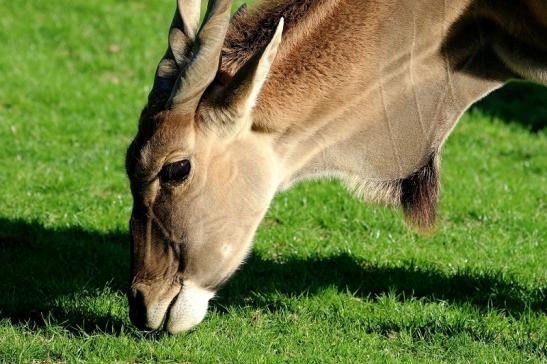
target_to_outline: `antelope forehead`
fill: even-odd
[[[157,129],[148,140],[140,141],[140,145],[135,143],[130,151],[131,155],[128,155],[129,163],[133,164],[132,170],[139,172],[137,174],[147,180],[153,175],[158,172],[163,164],[170,162],[183,159],[188,156],[192,155],[195,148],[195,135],[192,127],[187,125],[174,125],[170,127],[162,127]]]

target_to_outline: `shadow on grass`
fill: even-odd
[[[357,259],[346,254],[336,256],[306,260],[293,259],[283,263],[276,263],[253,255],[242,271],[223,290],[219,302],[220,306],[244,305],[240,297],[248,296],[249,292],[270,293],[276,292],[291,296],[306,293],[312,295],[323,290],[326,286],[335,287],[340,291],[349,292],[358,297],[374,297],[392,292],[398,295],[401,301],[412,298],[449,301],[454,304],[470,304],[482,310],[497,309],[518,316],[528,310],[545,312],[547,308],[543,288],[532,288],[524,286],[511,277],[495,271],[481,272],[466,269],[453,274],[448,274],[433,266],[416,265],[412,262],[403,262],[401,266],[381,266]],[[257,306],[276,311],[276,302],[256,303],[252,302],[249,306]]]
[[[38,224],[0,218],[0,293],[0,319],[6,319],[15,324],[27,323],[34,327],[43,325],[48,321],[62,326],[76,335],[105,332],[117,334],[130,324],[128,320],[121,320],[109,314],[101,315],[88,308],[82,307],[65,309],[58,301],[65,296],[72,299],[96,297],[106,287],[114,293],[123,294],[127,288],[129,265],[129,243],[124,232],[106,234],[86,231],[77,228],[47,229]],[[499,309],[517,317],[528,310],[545,312],[547,307],[542,287],[526,287],[508,276],[495,272],[462,271],[456,274],[447,274],[432,266],[426,267],[407,262],[400,266],[377,266],[342,253],[342,255],[312,259],[293,259],[280,263],[254,255],[222,291],[214,304],[220,310],[231,307],[251,306],[277,310],[276,301],[244,300],[253,292],[267,295],[276,292],[291,296],[297,296],[303,293],[313,295],[328,287],[335,287],[342,291],[354,292],[356,296],[373,298],[384,293],[393,292],[399,295],[401,300],[412,298],[447,301],[453,304],[470,304],[482,310]]]
[[[13,221],[0,217],[0,293],[0,319],[8,319],[16,324],[28,323],[32,326],[42,326],[48,321],[56,323],[74,332],[82,331],[87,332],[99,331],[117,333],[127,324],[110,315],[98,317],[92,310],[82,307],[73,312],[64,308],[60,300],[77,296],[83,298],[94,297],[106,287],[114,292],[124,292],[129,278],[129,249],[126,235],[122,233],[101,233],[85,231],[79,228],[53,229],[45,228],[36,222]]]
[[[471,107],[471,110],[476,109],[489,116],[498,118],[507,123],[517,123],[534,133],[543,131],[547,123],[547,87],[522,81],[513,81],[481,100]]]

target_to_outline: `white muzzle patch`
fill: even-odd
[[[185,281],[181,290],[175,302],[171,308],[166,326],[167,331],[172,334],[175,334],[189,330],[201,322],[204,318],[206,314],[209,300],[214,296],[214,292],[201,288],[190,281]]]

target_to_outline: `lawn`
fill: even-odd
[[[547,151],[547,88],[514,82],[467,111],[446,146],[443,157],[440,220],[435,234],[424,236],[405,228],[399,211],[369,206],[353,198],[336,182],[305,183],[277,197],[259,231],[252,256],[226,287],[221,290],[203,324],[187,335],[142,334],[130,325],[125,294],[129,276],[129,246],[126,227],[132,203],[123,167],[125,149],[136,131],[136,121],[150,87],[157,60],[164,50],[166,30],[171,18],[173,1],[107,0],[0,1],[0,278],[0,362],[151,361],[216,362],[337,362],[406,361],[547,362],[547,244]]]

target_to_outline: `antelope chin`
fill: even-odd
[[[207,312],[208,304],[209,300],[214,296],[214,292],[202,288],[189,281],[185,281],[183,286],[179,294],[175,300],[167,314],[168,316],[165,328],[170,334],[176,334],[187,331],[199,324],[204,318]]]

